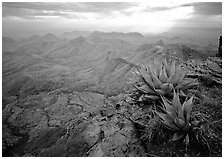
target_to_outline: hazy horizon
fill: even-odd
[[[129,32],[138,32],[142,34],[158,34],[166,32],[181,34],[185,34],[209,37],[221,35],[222,29],[222,2],[201,2],[197,3],[183,2],[160,2],[151,3],[135,2],[85,2],[73,3],[69,2],[65,3],[56,3],[50,2],[46,3],[42,2],[2,2],[2,16],[3,35],[17,39],[27,38],[28,37],[35,34],[41,34],[52,33],[56,35],[60,35],[65,32],[69,32],[77,30],[85,31],[122,32],[126,33]]]

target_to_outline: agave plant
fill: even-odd
[[[136,70],[134,73],[137,80],[132,80],[131,84],[132,83],[136,89],[141,91],[144,95],[144,97],[155,100],[160,99],[160,95],[164,96],[168,95],[172,95],[172,90],[173,88],[177,90],[179,90],[181,96],[186,96],[184,92],[184,90],[185,90],[194,86],[198,84],[197,79],[196,80],[184,77],[187,73],[187,71],[183,69],[182,69],[180,64],[176,64],[176,62],[174,59],[172,62],[168,63],[165,58],[161,61],[155,61]]]
[[[197,127],[200,125],[200,121],[196,120],[195,118],[193,121],[190,113],[191,113],[193,105],[193,100],[194,96],[187,100],[182,104],[181,103],[179,98],[179,94],[178,92],[176,93],[174,89],[174,94],[173,99],[171,102],[166,99],[165,97],[161,96],[163,103],[163,107],[162,109],[164,113],[158,112],[156,112],[160,118],[162,122],[163,123],[164,123],[166,127],[175,132],[173,139],[175,141],[180,139],[185,136],[183,135],[188,135],[188,133],[192,128]]]

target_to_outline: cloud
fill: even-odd
[[[136,3],[114,2],[97,2],[73,3],[69,2],[65,3],[54,3],[50,2],[46,3],[40,2],[35,3],[33,2],[3,2],[3,17],[14,16],[16,16],[22,18],[33,18],[43,16],[60,16],[68,18],[84,18],[86,16],[81,16],[79,17],[79,15],[85,15],[85,13],[89,13],[105,15],[110,15],[112,12],[117,11],[121,11],[128,8],[133,6],[137,4]]]
[[[191,18],[190,19],[180,20],[178,24],[176,24],[180,27],[199,28],[221,28],[222,26],[222,3],[220,2],[200,2],[196,3],[192,3],[182,5],[184,6],[189,6],[193,7],[193,13]]]
[[[60,3],[46,2],[48,3],[38,2],[20,2],[16,3],[12,2],[2,2],[2,16],[3,32],[11,35],[16,34],[26,34],[29,30],[29,34],[34,33],[47,32],[48,30],[57,32],[65,30],[87,30],[92,31],[96,30],[107,31],[116,31],[129,32],[131,31],[145,33],[149,32],[154,33],[158,33],[167,31],[171,28],[176,26],[181,27],[220,27],[222,22],[221,13],[221,3],[190,3],[190,0],[186,3],[179,1],[173,4],[169,0],[156,2],[158,1],[128,3],[126,2],[84,2],[74,3],[70,2]]]
[[[220,2],[205,2],[201,3],[195,3],[191,6],[194,6],[194,11],[196,15],[221,15],[222,13],[222,3]]]

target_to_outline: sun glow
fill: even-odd
[[[95,27],[104,26],[105,28],[112,29],[108,31],[112,31],[115,28],[126,28],[127,32],[131,31],[146,32],[158,33],[163,32],[168,30],[178,22],[178,20],[187,19],[191,17],[192,16],[193,8],[191,7],[185,7],[175,8],[163,11],[155,12],[146,11],[142,11],[144,8],[140,5],[138,9],[136,7],[129,10],[127,11],[134,11],[131,15],[127,16],[121,12],[117,11],[112,14],[112,16],[104,16],[100,16],[96,14],[85,13],[85,19],[72,20],[67,23],[71,23],[71,25],[76,25],[77,23],[85,25],[87,24]]]

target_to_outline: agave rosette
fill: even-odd
[[[196,78],[196,80],[184,77],[187,73],[187,71],[182,68],[180,64],[177,64],[175,60],[174,60],[170,63],[167,62],[166,58],[165,58],[161,61],[155,61],[155,59],[152,63],[145,65],[138,69],[134,72],[136,80],[132,80],[132,83],[136,89],[141,91],[142,93],[143,91],[143,96],[154,100],[160,99],[160,95],[164,96],[168,95],[172,95],[172,90],[173,88],[179,91],[181,96],[186,96],[184,92],[184,90],[185,90],[199,84]]]
[[[157,114],[160,118],[162,122],[163,123],[167,126],[166,127],[173,131],[175,131],[175,133],[173,137],[173,140],[178,140],[180,139],[192,129],[190,128],[197,127],[198,127],[200,123],[200,121],[196,120],[192,120],[191,115],[191,113],[193,105],[193,100],[194,96],[187,100],[182,104],[181,103],[179,98],[179,94],[178,92],[176,93],[174,89],[174,94],[173,99],[171,102],[165,98],[166,97],[161,96],[163,103],[163,107],[162,109],[164,113],[158,112],[156,112]]]

